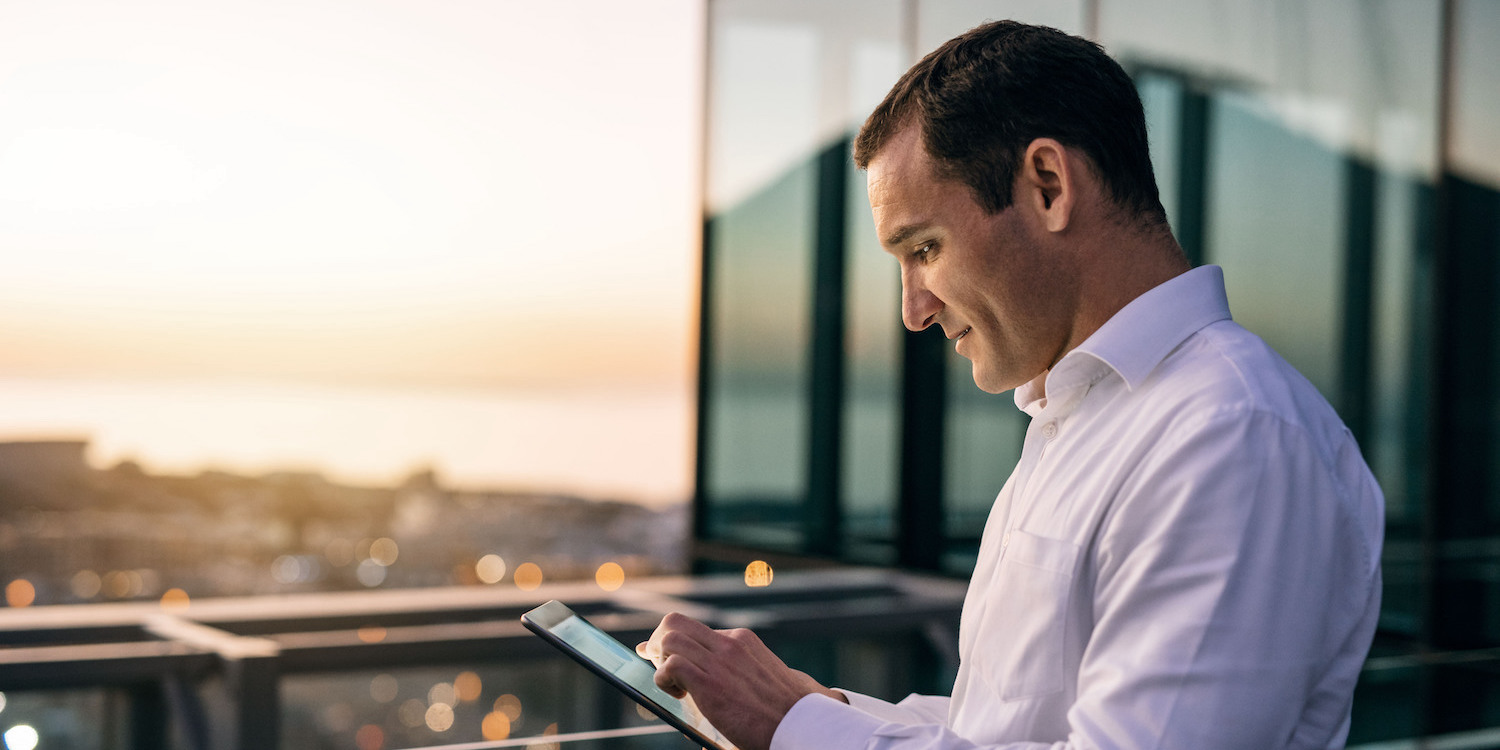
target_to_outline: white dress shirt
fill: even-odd
[[[849,692],[850,706],[816,694],[797,703],[776,730],[772,750],[1020,748],[1135,748],[1203,750],[1342,747],[1347,734],[1352,692],[1376,625],[1380,595],[1379,558],[1384,519],[1382,495],[1349,432],[1319,392],[1260,339],[1231,321],[1220,268],[1207,265],[1174,278],[1133,301],[1049,371],[1016,391],[1015,403],[1031,417],[1021,457],[990,513],[960,622],[960,666],[952,697],[912,696],[897,705]]]

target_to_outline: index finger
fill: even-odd
[[[676,612],[671,612],[664,617],[647,641],[636,646],[637,653],[643,657],[651,660],[656,666],[661,667],[660,663],[667,655],[662,648],[662,641],[670,633],[679,632],[697,641],[702,641],[704,636],[714,631],[702,622]]]

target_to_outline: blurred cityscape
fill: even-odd
[[[617,588],[627,577],[682,573],[688,529],[687,504],[655,509],[629,503],[498,489],[483,491],[448,489],[432,470],[418,471],[395,487],[355,487],[335,483],[314,472],[277,472],[254,477],[209,470],[193,476],[152,475],[129,460],[103,470],[89,465],[85,440],[0,442],[0,574],[8,606],[157,599],[166,607],[204,597],[457,585],[511,585],[530,590],[544,581],[595,579],[605,589]]]

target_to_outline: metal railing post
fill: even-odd
[[[279,695],[279,646],[269,639],[246,637],[163,613],[145,621],[145,630],[159,637],[188,644],[215,653],[223,663],[227,694],[231,703],[229,714],[232,724],[225,732],[232,750],[278,750],[280,735]]]

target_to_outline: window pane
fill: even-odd
[[[1212,112],[1207,260],[1224,267],[1230,306],[1237,321],[1266,340],[1336,403],[1342,314],[1341,225],[1343,210],[1342,158],[1337,152],[1313,137],[1290,128],[1266,99],[1236,92],[1215,96]],[[1333,105],[1328,115],[1336,117],[1346,114]]]
[[[983,392],[974,384],[971,362],[952,351],[952,345],[948,343],[948,405],[945,429],[944,503],[947,550],[944,559],[944,570],[965,575],[971,572],[977,556],[979,539],[997,495],[1014,468],[1019,457],[1028,417],[1015,406],[1012,390],[998,395]]]
[[[716,538],[797,550],[809,543],[803,525],[809,487],[813,363],[814,273],[819,230],[842,224],[845,280],[844,377],[841,408],[840,498],[812,498],[818,502],[839,502],[850,544],[876,543],[871,561],[883,561],[890,537],[896,475],[895,303],[890,286],[869,279],[892,279],[893,269],[875,244],[862,174],[842,160],[842,211],[829,202],[820,207],[818,153],[845,142],[906,66],[898,31],[900,3],[884,0],[851,15],[842,3],[719,2],[711,5],[710,93],[707,260],[709,266],[707,423],[704,488],[705,529]]]
[[[794,523],[805,485],[807,410],[806,394],[812,223],[812,165],[805,165],[712,220],[708,243],[713,272],[710,328],[713,381],[704,408],[709,409],[705,486],[713,502],[710,533],[793,547],[801,541]]]
[[[846,550],[851,559],[868,563],[894,563],[895,518],[899,492],[901,338],[904,334],[900,317],[900,283],[897,263],[880,249],[870,212],[864,174],[854,169],[851,161],[848,204],[847,313],[845,348],[848,355],[844,412],[843,506],[845,515]]]
[[[900,283],[897,263],[882,250],[874,230],[865,174],[850,159],[846,160],[845,351],[846,359],[841,466],[845,544],[847,557],[861,563],[888,564],[895,563],[895,521],[899,495],[901,338],[904,334],[900,316]],[[849,123],[862,123],[908,66],[905,51],[900,41],[900,3],[887,2],[864,7],[862,12],[879,20],[884,26],[871,25],[865,33],[847,46]],[[857,128],[850,128],[850,143]]]

